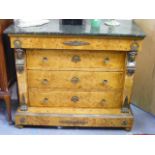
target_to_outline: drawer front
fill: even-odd
[[[122,100],[122,93],[118,91],[114,91],[98,92],[81,92],[63,91],[57,91],[47,90],[33,89],[29,89],[29,102],[30,106],[43,107],[78,107],[100,108],[117,108],[121,106]]]
[[[112,90],[116,89],[119,90],[123,88],[123,78],[124,73],[122,72],[96,72],[90,71],[92,72],[82,71],[52,71],[28,70],[28,84],[29,88],[40,88],[45,89],[50,88],[53,90],[71,90],[96,91],[108,90]]]
[[[90,70],[90,69],[94,70],[96,68],[101,69],[107,71],[112,70],[110,71],[124,70],[125,62],[125,52],[107,51],[109,52],[101,51],[80,51],[72,50],[68,51],[64,50],[27,50],[27,68],[30,69],[54,70],[58,70],[75,69],[85,69]]]
[[[12,48],[16,48],[20,46],[21,48],[30,49],[68,49],[87,50],[107,50],[126,51],[130,51],[131,47],[131,44],[135,42],[141,45],[141,41],[136,39],[137,40],[122,37],[124,38],[102,37],[97,37],[89,36],[91,37],[78,36],[74,37],[68,36],[48,36],[42,35],[29,36],[31,35],[25,36],[20,36],[16,35],[18,36],[11,36],[11,46]]]

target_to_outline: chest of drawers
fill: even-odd
[[[18,82],[20,105],[15,117],[15,124],[18,126],[28,125],[45,126],[68,126],[91,127],[121,127],[128,130],[131,129],[133,122],[133,116],[130,107],[130,100],[133,80],[135,69],[135,61],[138,50],[140,50],[143,37],[144,39],[144,35],[134,24],[135,31],[136,34],[122,36],[117,34],[109,35],[100,31],[94,35],[91,30],[88,34],[80,31],[81,27],[77,25],[74,33],[74,27],[70,26],[71,30],[67,26],[63,26],[68,29],[58,32],[51,27],[58,21],[54,20],[47,26],[51,28],[48,33],[44,33],[36,28],[31,32],[31,29],[21,32],[17,29],[15,32],[11,26],[5,31],[10,35],[11,47],[15,49],[15,54]],[[78,27],[80,33],[76,33]],[[46,26],[43,26],[44,31]]]

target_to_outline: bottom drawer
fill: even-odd
[[[122,93],[118,91],[94,92],[83,92],[59,91],[44,90],[40,90],[33,88],[29,90],[29,104],[30,106],[39,107],[78,107],[101,108],[118,108],[121,106],[122,102]]]

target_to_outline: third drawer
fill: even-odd
[[[33,88],[34,89],[29,89],[29,105],[33,107],[72,107],[91,108],[120,108],[122,103],[122,94],[120,91],[116,91],[90,92],[82,92],[64,91],[60,91],[44,90]]]

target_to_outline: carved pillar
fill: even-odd
[[[26,59],[25,50],[21,48],[21,44],[19,40],[16,40],[14,43],[15,49],[15,53],[16,67],[17,77],[19,93],[20,110],[22,111],[26,111],[28,108],[28,104],[27,106],[28,101],[27,96],[28,98],[27,91],[27,80],[26,63]]]
[[[130,102],[132,89],[133,83],[134,74],[136,69],[136,56],[139,48],[139,44],[135,41],[131,44],[131,51],[127,53],[126,62],[126,69],[125,80],[124,87],[123,98],[122,113],[128,113],[130,110]]]

